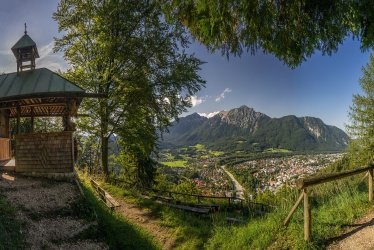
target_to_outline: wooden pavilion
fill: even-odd
[[[93,97],[96,95],[87,93],[83,89],[54,72],[45,68],[36,68],[35,61],[39,56],[36,44],[30,37],[25,28],[25,33],[11,49],[17,61],[17,72],[0,75],[0,161],[4,163],[12,159],[11,146],[11,134],[9,122],[12,118],[16,119],[15,144],[15,165],[14,170],[21,173],[33,175],[69,174],[73,172],[74,158],[74,142],[73,135],[75,127],[70,118],[78,116],[78,108],[81,102],[84,97]],[[62,117],[64,130],[60,132],[48,133],[34,133],[34,117]],[[20,127],[20,119],[27,116],[31,121],[31,132],[26,134],[21,134]]]

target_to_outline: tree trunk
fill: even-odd
[[[101,159],[103,170],[105,176],[105,180],[108,180],[109,176],[108,159],[108,137],[104,134],[102,134],[101,137]]]
[[[101,155],[101,162],[106,182],[109,178],[108,156],[108,129],[109,119],[108,108],[108,104],[106,99],[100,101],[100,106],[101,126]],[[102,92],[101,90],[100,93]]]

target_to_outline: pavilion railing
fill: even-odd
[[[11,158],[11,150],[10,139],[8,138],[0,138],[0,161],[10,160]]]
[[[366,167],[357,168],[352,170],[344,171],[339,173],[335,173],[318,176],[307,178],[303,178],[297,181],[296,185],[301,192],[300,196],[295,204],[292,208],[287,217],[284,221],[284,226],[287,226],[293,214],[302,201],[304,201],[304,238],[307,242],[311,240],[311,228],[312,223],[311,212],[311,205],[309,201],[308,194],[309,188],[312,186],[336,180],[365,172],[368,172],[368,183],[369,191],[368,196],[369,202],[373,202],[373,172],[374,166],[373,164]]]

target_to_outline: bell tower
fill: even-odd
[[[30,37],[27,33],[27,27],[25,22],[25,29],[24,34],[11,49],[17,61],[17,73],[21,71],[21,73],[24,69],[28,69],[32,70],[35,69],[35,59],[40,57],[39,56],[38,51],[36,45],[36,44]]]

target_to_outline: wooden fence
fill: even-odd
[[[338,173],[335,173],[301,179],[296,182],[296,186],[302,191],[297,201],[290,211],[288,215],[283,224],[287,226],[293,214],[297,208],[300,204],[303,199],[304,201],[304,238],[307,242],[311,240],[311,229],[312,225],[311,210],[311,206],[309,201],[308,192],[308,188],[312,186],[336,180],[365,172],[368,172],[368,178],[369,192],[368,196],[369,202],[373,202],[373,173],[374,165],[370,165],[367,167],[363,167],[359,168]]]
[[[0,138],[0,161],[10,160],[11,158],[11,150],[10,139],[8,138]]]
[[[206,199],[207,200],[211,199],[214,200],[216,199],[221,200],[225,200],[228,202],[229,206],[235,202],[233,201],[236,201],[243,205],[243,203],[247,203],[250,208],[253,209],[258,208],[259,211],[264,211],[268,212],[275,207],[270,205],[257,202],[247,201],[244,199],[239,198],[231,196],[211,196],[196,194],[183,193],[166,190],[162,190],[153,188],[142,187],[143,190],[148,192],[152,192],[156,194],[163,194],[170,198],[173,198],[173,196],[177,195],[189,197],[193,197],[197,198],[197,202],[200,203],[202,199]],[[111,178],[111,182],[112,180],[115,185],[118,185],[119,183],[123,183],[130,186],[134,186],[135,184],[136,183],[132,183],[116,178]]]

